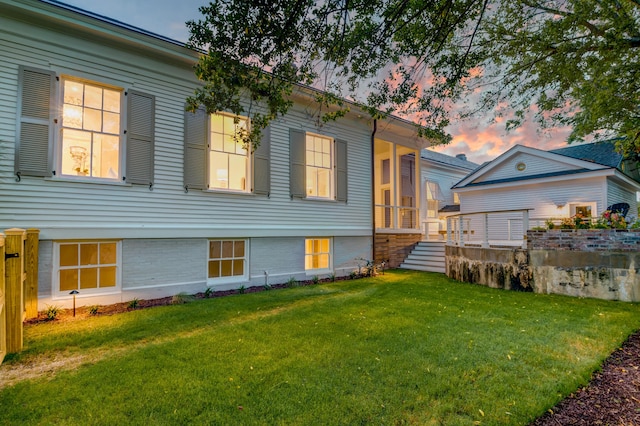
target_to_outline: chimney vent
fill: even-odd
[[[455,157],[461,160],[466,161],[467,161],[467,159],[466,154],[462,153],[461,154],[457,154]]]

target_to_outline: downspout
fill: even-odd
[[[375,212],[375,146],[375,137],[377,130],[377,119],[373,118],[373,130],[371,136],[371,157],[370,161],[371,171],[371,198],[372,220],[372,260],[375,264],[376,260],[375,257],[376,249],[376,235]]]

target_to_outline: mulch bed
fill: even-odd
[[[595,426],[599,425],[618,426],[640,425],[640,331],[631,335],[626,342],[607,359],[599,372],[594,373],[591,382],[568,397],[544,415],[533,422],[529,426]],[[75,318],[71,309],[62,309],[54,321],[70,321],[79,320],[91,316],[110,315],[133,310],[178,303],[182,301],[174,297],[146,300],[139,300],[134,308],[129,302],[98,306],[97,312],[91,313],[89,307],[78,307]],[[234,294],[265,291],[264,287],[251,287],[244,290],[215,291],[209,294],[199,293],[192,296],[194,298],[222,297]],[[37,318],[25,322],[29,324],[48,321],[42,311]],[[272,285],[273,289],[286,287],[286,284]],[[311,285],[315,283],[309,282],[298,282],[297,285]]]
[[[549,426],[568,425],[585,426],[604,425],[619,426],[640,425],[640,332],[636,332],[630,336],[628,340],[605,361],[601,371],[594,374],[590,383],[561,402],[547,413],[530,425],[532,426]]]

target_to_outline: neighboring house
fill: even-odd
[[[629,216],[634,216],[637,211],[637,195],[640,187],[637,161],[627,160],[615,151],[615,141],[604,141],[595,143],[579,145],[548,151],[517,145],[490,162],[480,167],[453,186],[453,191],[460,196],[462,214],[528,209],[529,226],[543,226],[546,219],[556,219],[569,217],[579,214],[584,217],[598,217],[610,206],[617,203],[626,203],[630,205]],[[489,238],[500,240],[521,239],[523,234],[523,216],[521,211],[489,216]],[[478,233],[483,227],[481,218],[477,216],[468,216],[469,223],[465,225],[475,230],[476,238],[483,238]]]
[[[39,304],[70,305],[70,291],[78,290],[78,304],[98,304],[202,291],[263,285],[333,275],[347,275],[366,259],[382,259],[397,241],[407,244],[419,237],[420,163],[414,159],[429,142],[417,137],[413,124],[396,118],[374,121],[354,109],[346,118],[320,126],[307,112],[316,109],[313,91],[299,87],[294,96],[295,105],[289,114],[271,124],[255,154],[248,152],[232,140],[235,126],[251,125],[243,117],[237,125],[230,114],[184,113],[185,100],[199,83],[192,72],[199,55],[180,43],[55,1],[0,0],[0,228],[39,228]]]
[[[421,219],[425,236],[429,239],[443,239],[443,234],[446,229],[446,216],[460,212],[460,201],[456,193],[451,190],[453,186],[472,171],[478,168],[478,164],[468,161],[465,154],[459,154],[454,157],[433,151],[425,148],[421,153],[421,179],[423,198],[423,202],[421,210]]]

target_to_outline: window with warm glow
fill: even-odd
[[[305,270],[328,269],[330,268],[330,262],[331,248],[330,239],[326,238],[320,239],[305,239]]]
[[[118,250],[119,243],[115,241],[105,241],[103,242],[66,242],[57,244],[59,291],[66,294],[73,290],[77,290],[82,293],[92,290],[114,290],[118,284]]]
[[[242,137],[248,130],[248,119],[244,117],[235,117],[219,113],[211,115],[209,163],[209,188],[239,191],[249,191],[248,185],[250,160],[249,150],[242,143]]]
[[[244,277],[246,274],[246,261],[247,245],[246,240],[211,240],[209,243],[208,266],[208,279],[215,279],[233,277]]]
[[[120,145],[122,90],[104,87],[96,84],[68,79],[64,79],[62,88],[63,94],[61,133],[61,174],[68,176],[83,176],[116,180],[120,178]]]
[[[329,199],[333,199],[333,143],[332,139],[310,134],[306,134],[306,189],[308,197],[313,197]]]

